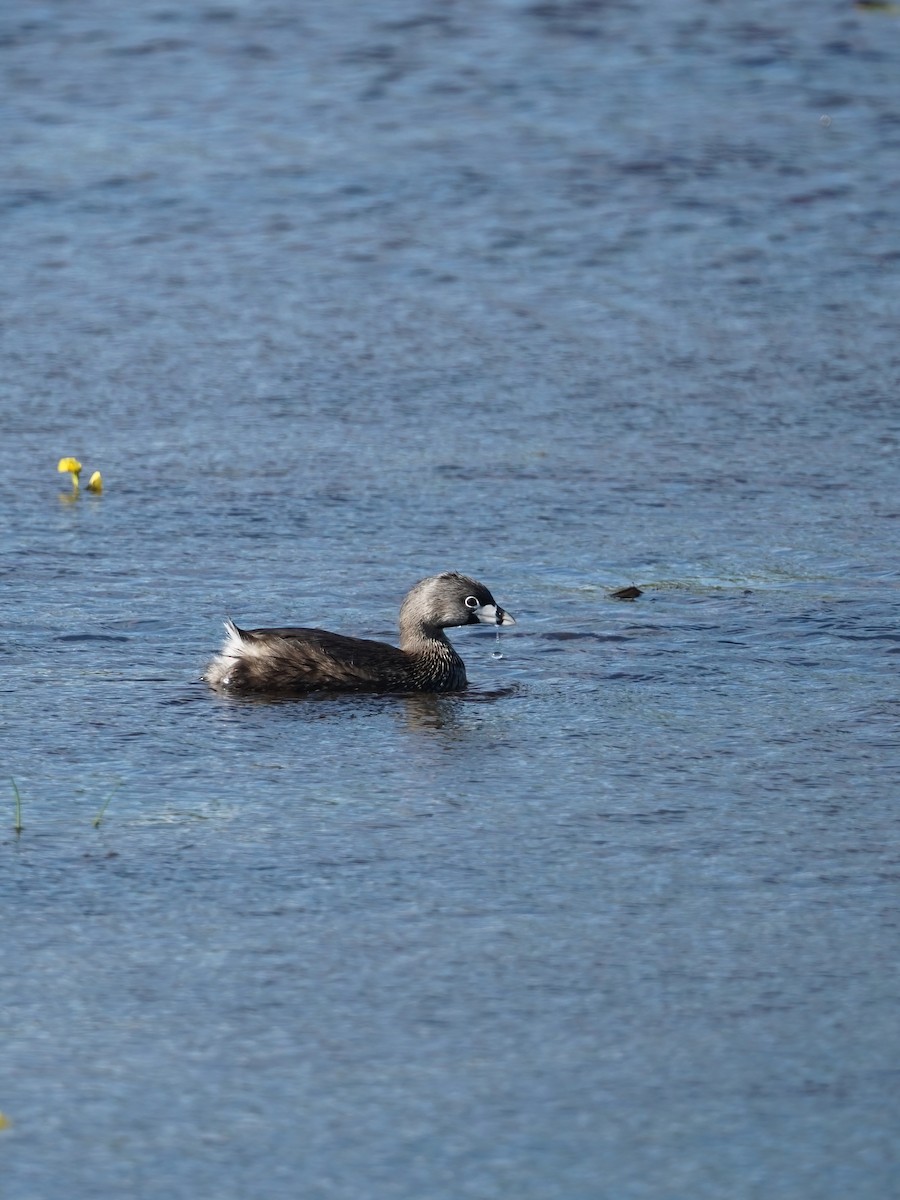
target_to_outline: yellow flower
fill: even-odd
[[[82,464],[76,459],[72,457],[65,457],[59,460],[58,468],[58,472],[63,473],[69,473],[71,478],[74,492],[77,492],[79,488],[79,474],[82,468]]]
[[[10,1120],[0,1111],[0,1130],[3,1130],[9,1128],[11,1124]]]
[[[90,477],[88,484],[88,489],[95,493],[102,493],[103,488],[101,473],[98,471],[94,471]]]

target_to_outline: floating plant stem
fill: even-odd
[[[22,810],[21,797],[15,780],[11,779],[12,786],[15,798],[15,811],[14,830],[17,835],[21,834],[23,828],[22,817]]]
[[[92,824],[94,828],[99,828],[106,810],[112,798],[121,785],[117,784],[108,794],[97,813],[93,819]]]

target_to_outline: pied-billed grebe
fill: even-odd
[[[227,637],[222,649],[206,669],[203,678],[215,688],[236,693],[299,693],[321,690],[400,692],[444,692],[462,690],[468,685],[464,663],[443,633],[444,628],[474,624],[513,625],[513,617],[497,605],[489,590],[479,582],[453,571],[421,580],[408,592],[399,611],[400,648],[378,641],[350,637],[315,628],[267,628],[245,631],[226,620]]]

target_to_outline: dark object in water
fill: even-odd
[[[473,624],[512,625],[515,619],[497,604],[489,590],[481,583],[453,571],[420,580],[405,597],[399,615],[400,647],[377,641],[350,637],[316,628],[295,627],[242,630],[229,620],[225,623],[227,634],[223,648],[206,669],[203,677],[212,687],[237,694],[286,694],[325,690],[393,692],[442,692],[462,690],[468,685],[464,663],[443,633],[444,628]]]
[[[610,598],[621,600],[635,600],[643,594],[642,590],[633,584],[610,592]]]

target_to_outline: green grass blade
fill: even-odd
[[[117,784],[106,797],[97,813],[93,819],[92,824],[94,828],[99,828],[107,808],[111,800],[122,784]]]
[[[20,793],[15,780],[11,779],[13,789],[15,798],[15,812],[14,829],[17,835],[21,834],[23,829],[22,816],[22,805]]]

